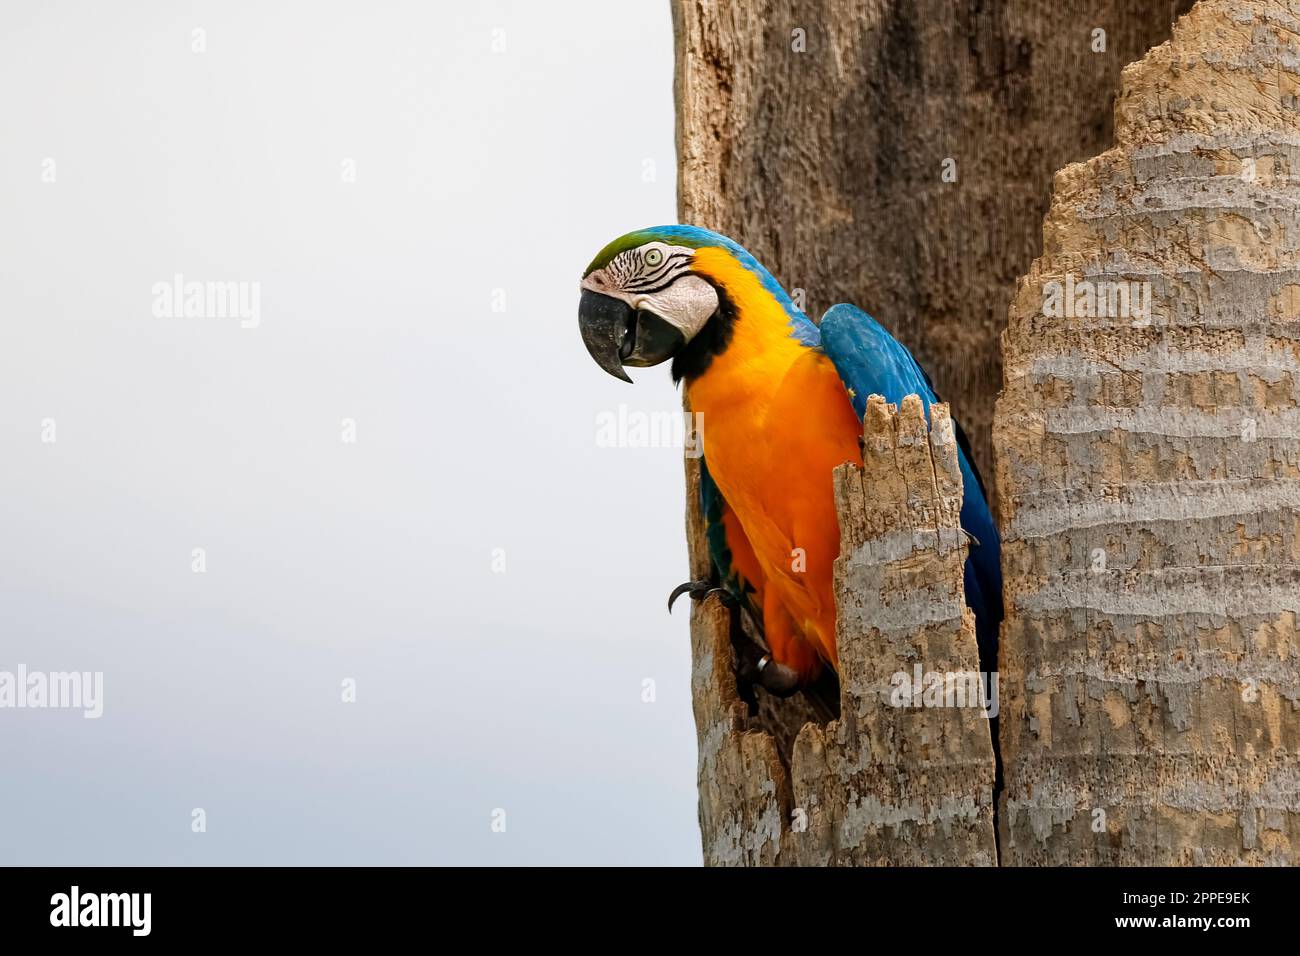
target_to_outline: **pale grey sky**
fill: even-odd
[[[670,619],[663,599],[685,575],[680,449],[597,446],[601,412],[673,412],[679,401],[664,369],[645,370],[631,388],[596,369],[575,331],[580,270],[610,237],[674,218],[671,22],[667,3],[227,2],[6,2],[0,12],[0,621],[0,671],[103,671],[103,717],[90,721],[74,710],[0,708],[0,862],[30,864],[307,863],[698,863],[686,607]],[[186,282],[240,282],[258,313],[160,316],[154,288],[180,274]],[[206,833],[191,832],[193,809],[206,811]],[[495,809],[505,809],[505,833],[492,832]],[[355,680],[356,703],[341,700],[346,679]]]

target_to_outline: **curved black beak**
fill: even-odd
[[[635,310],[622,300],[587,289],[583,289],[579,309],[579,326],[583,341],[590,355],[601,368],[615,377],[628,382],[633,381],[624,370],[624,366],[645,367],[656,365],[670,358],[685,342],[684,334],[664,318],[647,310]]]
[[[633,381],[622,368],[622,362],[624,339],[634,337],[635,319],[633,310],[623,301],[585,288],[581,293],[579,312],[579,328],[584,343],[590,355],[601,368],[615,377],[628,382]],[[629,344],[627,351],[632,352]]]

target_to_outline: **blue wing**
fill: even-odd
[[[930,404],[939,400],[930,381],[910,353],[867,313],[849,304],[837,304],[826,312],[820,325],[821,346],[852,393],[853,406],[859,418],[863,416],[869,395],[879,394],[892,404],[900,404],[905,396],[915,394],[921,398],[928,420]],[[963,490],[963,502],[960,515],[962,527],[976,540],[971,542],[965,570],[966,603],[974,611],[981,662],[985,671],[996,671],[998,630],[1003,614],[1000,542],[986,499],[984,486],[972,463],[969,442],[954,417]]]

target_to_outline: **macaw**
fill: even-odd
[[[764,267],[739,244],[719,234],[689,225],[667,225],[634,231],[607,244],[588,265],[580,285],[579,327],[588,354],[609,374],[631,383],[625,367],[649,367],[671,360],[672,379],[686,387],[692,411],[702,415],[701,505],[706,524],[706,539],[718,581],[687,582],[672,593],[669,604],[683,591],[698,599],[719,590],[728,604],[746,610],[767,646],[753,669],[759,684],[783,696],[810,685],[826,665],[838,670],[832,565],[839,552],[839,529],[833,497],[832,469],[845,462],[861,463],[862,418],[869,395],[878,394],[898,405],[906,395],[919,395],[926,412],[938,398],[930,381],[908,350],[865,312],[849,304],[833,305],[815,325]],[[964,575],[966,601],[974,614],[983,670],[995,671],[998,628],[1003,614],[999,540],[966,438],[954,416],[963,486],[960,520],[971,542]]]

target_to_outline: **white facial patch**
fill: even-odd
[[[667,288],[655,293],[635,295],[627,301],[635,308],[646,308],[670,322],[682,332],[686,342],[690,342],[717,310],[719,303],[717,292],[710,283],[696,275],[686,274],[676,279]]]
[[[677,327],[689,343],[719,307],[717,291],[705,280],[688,272],[696,250],[690,247],[670,245],[660,242],[652,242],[620,254],[604,268],[594,271],[582,281],[581,288],[622,300],[635,309],[643,308],[653,312]]]

